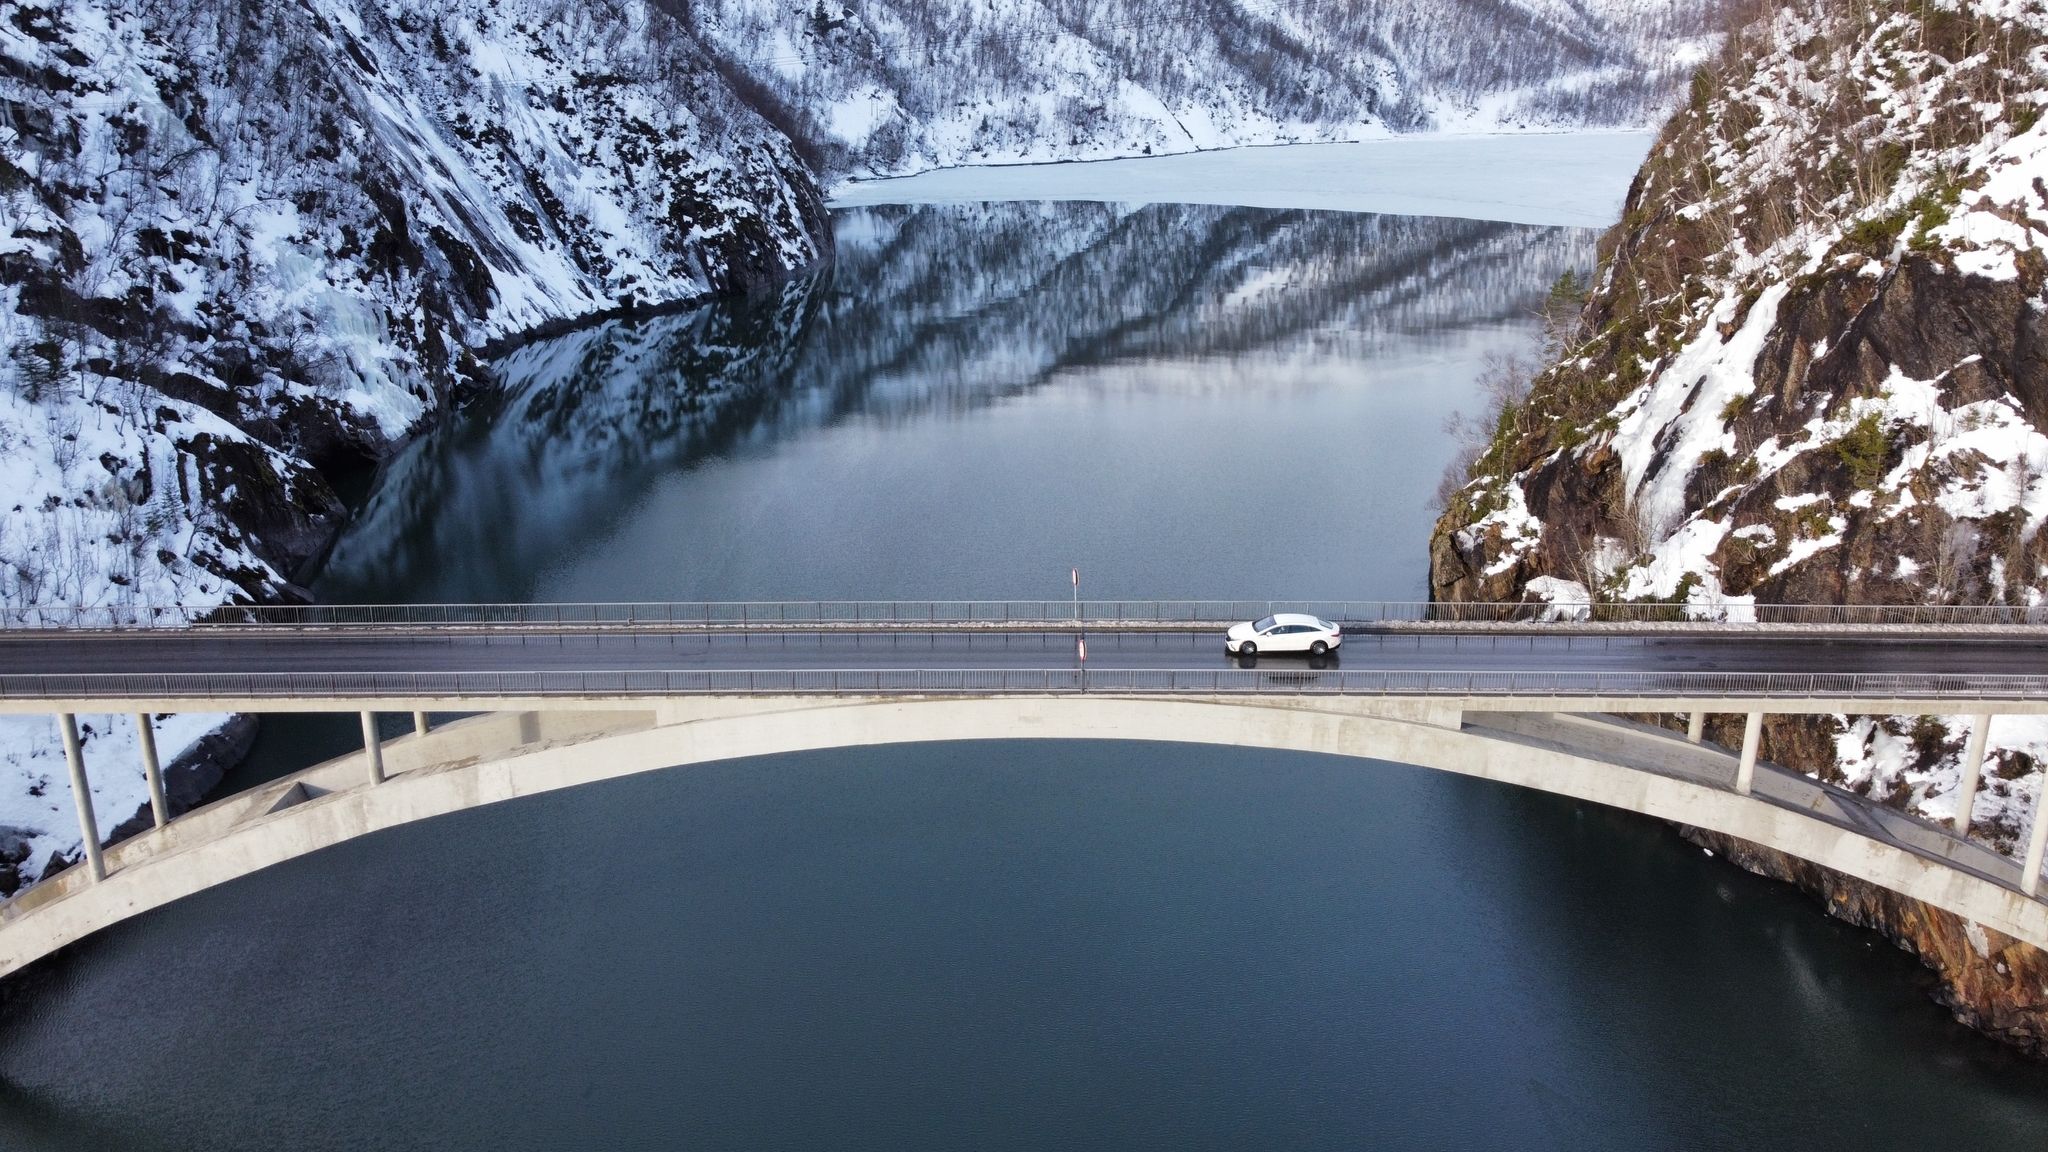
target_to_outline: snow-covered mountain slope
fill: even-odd
[[[2037,0],[1805,0],[1769,10],[1701,74],[1637,180],[1623,224],[1607,239],[1602,276],[1574,327],[1559,333],[1559,362],[1502,411],[1497,433],[1441,520],[1432,547],[1432,586],[1443,599],[1545,598],[1575,613],[1600,600],[1684,601],[1695,615],[1740,617],[1753,602],[2043,603],[2048,584],[2048,122],[2048,10]],[[1830,721],[1773,718],[1762,753],[1940,821],[1951,818],[1968,720],[1837,717]],[[2048,756],[2048,724],[2005,716],[1990,727],[1991,761],[1973,812],[1973,835],[2008,853],[2022,839]],[[2030,1041],[2048,1050],[2048,1012],[2034,1015]]]
[[[538,326],[626,305],[679,299],[803,266],[821,252],[823,216],[807,173],[776,134],[729,95],[669,16],[636,2],[599,5],[522,0],[252,5],[215,0],[8,0],[0,5],[0,266],[0,425],[8,506],[0,506],[0,604],[184,601],[275,593],[340,512],[317,466],[379,451],[476,374],[473,348]]]
[[[950,165],[1142,155],[1249,144],[1360,139],[1393,131],[1655,124],[1714,40],[1724,0],[1380,0],[1338,4],[1319,0],[981,0],[662,0],[682,10],[727,62],[727,73],[832,175],[891,175]]]
[[[40,604],[204,603],[290,595],[293,572],[323,548],[345,513],[328,480],[333,469],[380,456],[450,398],[484,380],[477,353],[494,341],[578,317],[780,277],[816,260],[828,242],[816,185],[785,139],[729,91],[685,27],[643,0],[300,0],[270,5],[214,0],[0,0],[0,611],[19,617]],[[49,723],[0,721],[0,792],[49,784]],[[133,755],[109,744],[103,758],[127,770]],[[127,725],[92,721],[102,739]]]

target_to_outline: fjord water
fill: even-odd
[[[514,387],[400,457],[316,585],[326,600],[485,601],[1065,598],[1073,565],[1093,598],[1422,597],[1429,500],[1452,450],[1442,422],[1471,399],[1487,358],[1520,349],[1550,281],[1593,260],[1591,233],[1472,221],[1200,207],[1025,204],[856,209],[838,215],[837,267],[751,306],[712,308],[649,323],[608,325],[524,349],[504,365]]]
[[[708,765],[484,808],[355,841],[219,888],[107,931],[30,974],[0,1024],[0,1144],[10,1148],[1572,1148],[2040,1147],[2048,1132],[2048,1076],[1946,1020],[1914,961],[1789,890],[1725,867],[1649,820],[1399,765],[1215,748],[1104,743],[989,743],[830,752]],[[421,439],[389,468],[318,585],[330,600],[1060,597],[1074,563],[1094,596],[1409,598],[1421,592],[1431,493],[1452,450],[1441,421],[1475,400],[1486,357],[1523,343],[1547,284],[1592,262],[1591,234],[1473,222],[1218,208],[1015,205],[844,211],[837,266],[763,299],[575,332],[508,357],[505,393]],[[273,740],[269,772],[319,752],[304,731]]]

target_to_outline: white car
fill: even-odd
[[[1296,652],[1322,656],[1338,648],[1342,642],[1341,628],[1335,624],[1310,615],[1298,613],[1278,613],[1259,620],[1233,625],[1226,633],[1225,648],[1227,653],[1242,656]]]

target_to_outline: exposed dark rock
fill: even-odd
[[[260,719],[254,714],[237,714],[218,730],[208,734],[164,768],[166,798],[173,817],[200,806],[226,773],[246,757],[260,730]],[[106,835],[110,845],[153,827],[153,814],[146,803]]]
[[[1497,432],[1435,528],[1430,547],[1432,596],[1443,601],[1518,601],[1539,576],[1580,582],[1597,600],[1685,598],[1688,585],[1644,595],[1651,558],[1679,532],[1645,513],[1621,463],[1618,410],[1665,383],[1687,419],[1719,419],[1721,447],[1679,457],[1678,416],[1652,429],[1646,475],[1684,478],[1682,522],[1721,533],[1705,568],[1688,568],[1692,588],[1717,580],[1718,593],[1783,604],[2028,603],[2048,590],[2048,534],[2017,506],[1982,514],[1943,509],[1938,494],[2011,480],[1979,453],[1936,454],[1934,417],[1919,423],[1877,403],[1901,380],[1933,393],[1945,420],[2004,421],[2028,434],[2048,424],[2048,264],[2035,249],[2010,253],[2013,276],[1976,275],[1984,252],[1940,229],[1959,210],[2048,215],[2048,190],[2023,205],[1972,203],[1988,172],[1968,170],[2007,137],[2008,125],[1970,110],[2020,88],[2042,99],[2040,74],[2016,63],[2048,42],[2048,22],[1963,8],[1957,16],[1902,0],[1817,0],[1793,12],[1768,6],[1694,82],[1691,102],[1667,127],[1631,191],[1622,223],[1603,241],[1603,273],[1572,330],[1559,337],[1560,362],[1535,380],[1526,400],[1503,408]],[[1957,1018],[2037,1055],[2048,1056],[2048,954],[1875,887],[1722,835],[1690,834],[1754,871],[1788,880],[1821,897],[1833,914],[1878,930],[1928,962]],[[1683,351],[1726,341],[1753,319],[1769,326],[1753,367],[1754,392],[1696,410],[1702,389],[1669,372]],[[1827,781],[1844,782],[1837,717],[1771,717],[1763,725],[1763,757]],[[1928,109],[1865,103],[1857,76],[1891,72],[1907,64],[1945,73]],[[1878,721],[1911,741],[1921,774],[1954,762],[1962,741],[1938,719],[1898,717]],[[1922,796],[1899,776],[1858,782],[1876,801],[1906,809]],[[1990,772],[2037,770],[2033,755],[1995,749]],[[2009,818],[1995,817],[1972,831],[2005,848],[2018,833]],[[1738,746],[1741,717],[1713,717],[1708,736]],[[1731,250],[1761,253],[1784,244],[1775,262],[1741,263]],[[1767,110],[1775,125],[1772,150],[1753,148]],[[1783,288],[1774,315],[1753,314],[1770,290]],[[1513,512],[1518,500],[1541,525],[1533,530]],[[1979,54],[1988,38],[2013,50]]]
[[[166,796],[173,818],[201,805],[228,770],[246,757],[259,731],[259,719],[253,714],[237,714],[163,767]],[[28,845],[11,829],[0,827],[0,897],[10,895],[31,880],[19,866],[27,859]],[[103,835],[107,844],[112,845],[153,827],[154,816],[146,800],[136,811]],[[77,863],[77,854],[53,853],[32,879],[46,879]]]

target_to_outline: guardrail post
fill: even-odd
[[[59,722],[82,839],[92,880],[96,882],[106,878],[106,869],[82,753],[82,747],[74,714],[59,714]]]
[[[376,724],[376,713],[369,711],[364,711],[360,714],[370,783],[375,784],[383,783],[385,776],[381,743]]]
[[[1745,796],[1751,793],[1754,774],[1759,749],[1763,716],[1762,712],[1749,712],[1746,717],[1741,755],[1735,782],[1735,791]]]
[[[137,727],[140,751],[147,784],[155,828],[163,828],[169,821],[168,806],[158,752],[150,719],[147,714],[135,714],[134,719]]]
[[[2044,778],[2036,803],[2031,833],[2021,875],[2021,888],[2026,895],[2033,896],[2037,891],[2043,862],[2044,852],[2048,852],[2048,778]]]
[[[415,736],[422,737],[428,735],[430,729],[428,713],[423,711],[416,711],[412,713]]]
[[[1687,732],[1687,738],[1690,743],[1699,744],[1703,742],[1706,713],[1700,710],[1695,710],[1690,714]]]
[[[1978,789],[1991,719],[1990,715],[1980,715],[1973,718],[1973,728],[1965,749],[1960,781],[1956,799],[1955,834],[1958,838],[1967,839],[1973,815],[1974,799]]]

